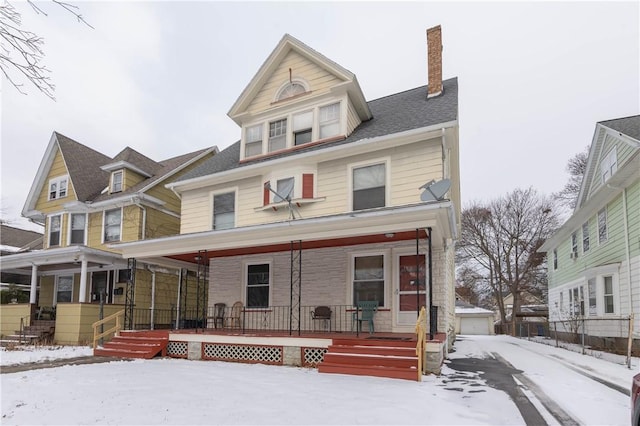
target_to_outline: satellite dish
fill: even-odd
[[[270,182],[266,182],[264,185],[265,188],[277,196],[280,200],[285,201],[288,203],[289,216],[289,220],[293,220],[296,219],[296,212],[301,218],[300,214],[292,203],[290,194],[289,194],[285,197],[284,197],[277,192],[271,187]]]
[[[433,201],[441,201],[450,188],[451,184],[449,179],[443,179],[437,182],[433,181],[433,180],[420,187],[420,189],[425,189],[421,195],[421,200],[426,202]]]

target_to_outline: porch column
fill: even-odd
[[[37,294],[38,269],[37,265],[33,264],[32,267],[31,273],[30,294],[30,304],[36,304],[37,302],[36,298]]]
[[[80,287],[79,303],[86,303],[87,285],[87,270],[88,262],[84,256],[81,261]]]

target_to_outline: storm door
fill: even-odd
[[[396,281],[396,288],[394,292],[396,296],[396,301],[397,325],[402,326],[415,325],[419,308],[426,305],[426,268],[425,255],[422,254],[418,256],[413,255],[401,255],[397,256]],[[418,266],[418,273],[416,273],[416,263]]]

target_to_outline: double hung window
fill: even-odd
[[[49,247],[56,246],[60,246],[61,220],[61,215],[50,216],[49,227]]]
[[[216,194],[213,198],[213,230],[220,230],[233,228],[235,225],[235,192],[227,192],[229,193]]]
[[[294,145],[300,145],[305,144],[311,142],[312,138],[313,116],[313,111],[309,111],[303,113],[297,114],[293,116],[293,125]]]
[[[353,210],[360,210],[386,206],[386,178],[385,163],[353,168]]]
[[[615,146],[603,159],[600,164],[602,183],[605,183],[613,174],[617,169],[617,152]]]
[[[287,119],[282,119],[269,123],[269,152],[281,150],[286,148]]]
[[[598,243],[601,244],[607,241],[608,237],[607,224],[607,211],[606,207],[598,211]]]
[[[319,108],[319,127],[320,125],[319,134],[320,139],[331,137],[339,134],[340,128],[340,104],[338,103]]]
[[[73,276],[57,276],[56,299],[56,303],[72,302],[73,282]]]
[[[83,214],[71,214],[70,217],[71,226],[70,235],[70,244],[75,245],[81,244],[79,245],[85,244],[86,215],[87,214],[81,213]]]
[[[269,306],[270,269],[270,264],[266,263],[262,264],[247,265],[247,285],[246,292],[247,308],[265,308]]]
[[[612,314],[615,312],[614,303],[613,278],[613,276],[603,276],[603,291],[604,313],[607,314]]]
[[[368,256],[362,256],[354,257],[353,272],[353,302],[354,306],[361,301],[378,301],[378,306],[384,306],[385,302],[384,297],[385,293],[384,288],[385,281],[384,264],[384,255],[370,255]]]
[[[103,236],[104,242],[120,241],[121,237],[121,227],[122,209],[116,209],[105,211],[104,216],[104,231]]]
[[[583,223],[582,228],[582,247],[583,253],[589,252],[590,246],[589,224],[588,220],[587,222]]]
[[[123,171],[116,171],[118,172],[113,172],[112,177],[112,187],[111,191],[112,193],[121,192],[123,189]]]
[[[278,195],[274,194],[274,202],[288,201],[294,198],[294,193],[295,181],[294,177],[289,177],[287,178],[277,180],[277,187],[276,191]]]
[[[262,137],[263,127],[261,123],[260,125],[253,126],[246,128],[245,135],[245,157],[249,157],[262,154]]]

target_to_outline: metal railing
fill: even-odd
[[[244,307],[240,312],[239,321],[232,321],[231,312],[231,306],[226,306],[223,312],[222,327],[227,328],[235,328],[244,333],[267,331],[296,333],[301,332],[316,332],[320,333],[341,332],[359,332],[355,319],[357,314],[357,308],[350,305],[325,305],[331,309],[331,319],[318,318],[314,319],[312,314],[317,306],[300,306],[299,327],[292,329],[290,321],[291,306],[270,306],[262,308],[252,308]],[[220,321],[216,323],[214,306],[208,306],[205,320],[201,318],[201,313],[194,308],[188,309],[180,308],[180,318],[176,318],[178,313],[176,308],[164,309],[133,308],[133,330],[166,329],[194,329],[207,328],[211,329],[221,326]]]

